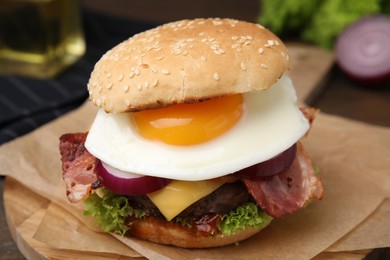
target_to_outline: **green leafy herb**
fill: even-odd
[[[260,23],[270,28],[275,33],[279,35],[292,35],[306,41],[314,43],[325,48],[332,48],[337,37],[345,28],[353,22],[364,16],[380,13],[390,13],[390,1],[380,0],[351,1],[339,0],[261,0],[261,13],[258,20]]]
[[[94,191],[89,198],[85,200],[85,206],[84,215],[94,216],[98,224],[102,227],[104,231],[109,232],[113,232],[122,235],[126,233],[129,228],[126,224],[126,219],[129,217],[141,218],[147,216],[147,211],[139,209],[135,209],[129,205],[128,200],[125,196],[115,194],[105,189],[101,189],[102,195],[100,196]]]
[[[247,203],[240,206],[234,211],[222,217],[219,227],[223,235],[229,235],[249,227],[256,228],[262,227],[267,225],[273,218],[269,216],[263,211],[262,211],[260,207],[253,203]]]

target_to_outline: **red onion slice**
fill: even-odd
[[[390,16],[378,15],[364,18],[347,27],[338,38],[335,46],[338,63],[341,69],[352,78],[360,81],[364,83],[380,83],[390,79]]]
[[[103,185],[108,189],[115,193],[123,195],[144,195],[158,190],[169,184],[171,181],[170,179],[148,176],[140,175],[122,171],[102,162],[98,166],[98,173]]]
[[[266,161],[259,163],[244,169],[234,174],[239,176],[239,178],[244,178],[255,179],[260,177],[264,177],[273,176],[283,171],[289,167],[294,159],[296,155],[296,144],[295,144],[283,152]]]

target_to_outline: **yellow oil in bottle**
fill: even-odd
[[[78,0],[0,0],[0,74],[12,74],[29,76],[37,78],[50,78],[55,76],[64,69],[78,60],[85,52],[85,43],[82,29],[80,13],[80,8]]]

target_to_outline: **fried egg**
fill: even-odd
[[[194,181],[210,179],[226,175],[267,160],[277,155],[290,147],[300,139],[309,129],[309,123],[296,105],[296,94],[291,81],[287,76],[283,76],[275,84],[265,91],[247,93],[211,103],[203,102],[206,104],[201,113],[213,118],[211,127],[201,127],[207,120],[188,117],[185,107],[177,107],[167,111],[168,115],[163,116],[159,115],[160,111],[149,111],[145,114],[139,113],[106,113],[103,109],[99,110],[89,132],[85,145],[90,153],[105,163],[120,170],[137,174],[180,180]]]

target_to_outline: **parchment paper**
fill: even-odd
[[[320,168],[320,174],[325,187],[325,196],[322,201],[313,203],[303,210],[286,218],[274,220],[269,227],[256,236],[237,245],[220,248],[203,250],[190,250],[158,245],[135,239],[116,237],[120,240],[148,258],[208,258],[219,259],[223,258],[246,259],[251,258],[306,259],[311,258],[329,248],[330,251],[349,250],[390,246],[390,226],[383,222],[384,226],[373,228],[369,225],[378,219],[386,219],[389,211],[389,204],[386,199],[390,193],[389,163],[390,153],[390,131],[386,128],[369,125],[323,114],[319,114],[308,136],[303,142],[315,165]],[[78,220],[81,215],[80,204],[76,205],[67,203],[64,190],[62,197],[59,190],[61,171],[60,159],[58,149],[58,138],[62,133],[73,132],[77,129],[83,131],[88,128],[97,110],[87,103],[80,109],[21,138],[0,147],[0,173],[12,177],[41,196],[53,201],[42,220],[34,237],[52,246],[75,250],[92,250],[97,237],[104,236],[104,239],[118,241],[113,237],[95,233]],[[63,232],[64,223],[60,223],[59,219],[67,220],[71,223],[67,232],[61,237],[49,236],[50,232]],[[72,240],[74,231],[81,237],[86,237],[81,246],[75,246],[65,241]],[[363,232],[365,239],[361,239]],[[92,233],[94,239],[90,239]],[[135,251],[129,251],[130,255]]]

